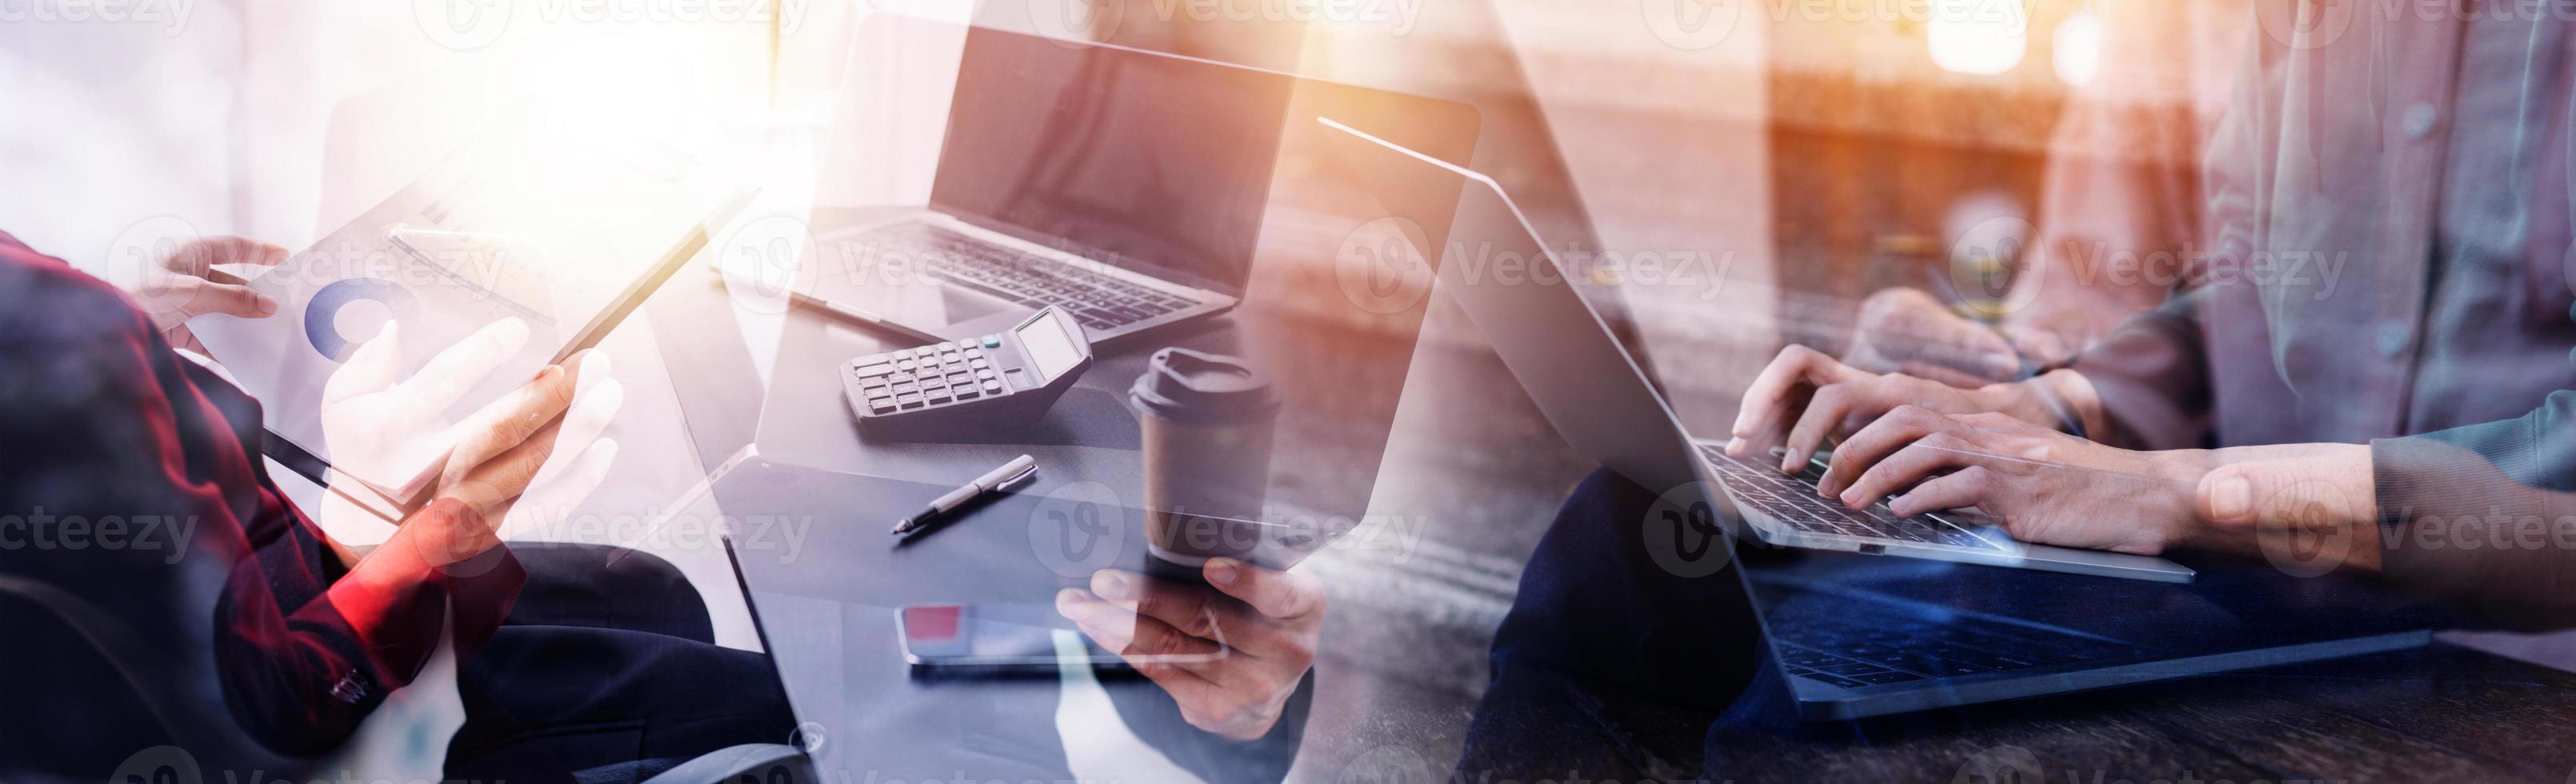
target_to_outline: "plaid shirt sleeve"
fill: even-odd
[[[451,624],[460,653],[486,639],[506,615],[525,574],[504,547],[455,564],[392,544],[348,569],[339,562],[319,528],[272,483],[260,458],[261,414],[258,402],[175,353],[121,292],[0,232],[0,352],[12,378],[0,380],[0,430],[10,447],[0,460],[12,506],[49,507],[54,518],[151,517],[187,521],[171,559],[141,559],[99,550],[31,553],[11,566],[94,603],[146,641],[159,637],[182,649],[170,662],[210,657],[223,708],[237,728],[277,752],[310,756],[335,748],[389,691],[415,677]],[[405,526],[477,523],[464,505],[445,500],[417,511]],[[209,605],[213,616],[203,634],[186,631],[209,620],[190,615]],[[187,575],[210,573],[222,579],[190,582]]]

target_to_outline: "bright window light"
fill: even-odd
[[[2053,62],[2057,75],[2069,85],[2079,87],[2090,84],[2098,75],[2101,67],[2102,26],[2100,18],[2094,14],[2086,12],[2073,15],[2058,26],[2053,37]]]
[[[1937,66],[1949,71],[1978,75],[1996,75],[2010,70],[2021,62],[2026,52],[2027,15],[2021,0],[1932,0],[1930,4],[1933,12],[1927,31],[1928,51]]]

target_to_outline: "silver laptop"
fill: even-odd
[[[1285,116],[1298,80],[1290,75],[1107,45],[1071,42],[984,28],[968,30],[928,208],[826,231],[815,238],[822,270],[809,296],[900,332],[947,341],[997,332],[1052,304],[1075,316],[1095,344],[1110,344],[1171,325],[1226,312],[1236,305],[1259,239]]]
[[[1719,506],[1729,524],[1741,522],[1736,534],[1775,546],[1853,552],[2170,582],[2191,582],[2194,570],[2161,558],[2017,542],[1999,527],[1966,515],[1897,516],[1882,503],[1854,511],[1818,496],[1815,465],[1797,477],[1725,456],[1723,442],[1689,437],[1647,377],[1566,275],[1531,275],[1513,283],[1490,278],[1473,282],[1455,275],[1466,264],[1441,264],[1447,285],[1562,437],[1580,451],[1641,485],[1662,492],[1694,487],[1702,480],[1723,490],[1706,502]],[[1450,236],[1474,239],[1487,254],[1517,254],[1561,265],[1521,212],[1495,182],[1482,174],[1414,153],[1328,118],[1320,121],[1417,162],[1425,174],[1445,173],[1465,180]]]

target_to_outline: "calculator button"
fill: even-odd
[[[915,376],[907,372],[898,372],[884,378],[885,381],[892,383],[903,383],[915,380]]]
[[[924,397],[927,402],[932,405],[936,405],[950,402],[952,395],[945,389],[933,390],[924,392]]]
[[[896,363],[898,368],[904,370],[913,370],[919,365],[915,360],[909,359],[901,359]]]
[[[1002,389],[1001,383],[997,380],[988,380],[983,383],[982,390],[989,393],[998,392]]]
[[[908,349],[903,350],[898,350],[885,355],[888,358],[892,360],[898,360],[911,357],[913,352]]]
[[[942,355],[939,360],[944,364],[955,364],[961,362],[963,358],[960,353],[951,352]]]
[[[921,385],[907,382],[894,385],[893,390],[899,394],[909,394],[919,391]]]
[[[897,401],[893,398],[876,398],[868,402],[870,412],[880,414],[894,411],[898,405]]]
[[[982,393],[979,389],[971,385],[963,385],[952,388],[956,398],[959,400],[965,400],[980,397]]]
[[[972,360],[968,363],[970,367],[980,369],[989,367],[990,363],[984,359],[979,358]]]
[[[981,346],[984,348],[996,348],[1000,346],[1001,341],[998,335],[986,335],[981,340]]]
[[[905,394],[897,399],[898,403],[906,409],[917,408],[924,405],[925,398],[919,394]]]
[[[997,377],[994,371],[988,368],[976,370],[976,376],[981,379],[990,380],[996,379]]]
[[[980,347],[970,348],[963,352],[966,357],[972,359],[979,359],[986,356],[986,352]]]
[[[863,378],[880,376],[892,373],[898,368],[892,364],[875,364],[858,368],[854,371],[856,375]]]

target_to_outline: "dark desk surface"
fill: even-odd
[[[2569,781],[2576,763],[2576,676],[2443,643],[2423,649],[2239,674],[1811,728],[1787,735],[1744,733],[1717,739],[1711,755],[1727,761],[1715,774],[1749,780],[2007,781],[2002,772],[2039,770],[2049,782],[2065,781],[2071,770],[2084,782],[2103,781],[2261,780],[2408,781]],[[1964,770],[1988,774],[1982,779],[1958,778]],[[1693,734],[1688,747],[1696,755],[1701,738]]]
[[[785,320],[755,444],[759,457],[718,482],[715,495],[727,516],[784,515],[814,521],[799,551],[756,550],[757,536],[737,536],[736,560],[798,716],[826,741],[816,754],[827,775],[874,773],[883,779],[1057,780],[1070,773],[1057,729],[1058,677],[940,678],[918,674],[901,658],[896,620],[900,607],[917,604],[992,602],[1050,605],[1058,589],[1085,585],[1099,568],[1142,568],[1141,443],[1134,414],[1124,405],[1124,389],[1142,374],[1148,348],[1098,355],[1096,363],[1041,422],[992,439],[931,442],[871,439],[856,429],[843,404],[839,365],[848,358],[898,348],[872,333],[801,313]],[[1084,718],[1123,721],[1128,730],[1176,761],[1193,755],[1227,767],[1234,745],[1190,729],[1151,682],[1112,675],[1101,681],[1117,715]],[[1031,484],[962,509],[943,529],[903,541],[885,529],[939,494],[1023,453],[1035,456],[1041,468]],[[1223,353],[1232,348],[1226,318],[1175,330],[1153,345],[1185,345]],[[1075,542],[1061,518],[1097,512],[1112,535]]]
[[[2019,781],[2162,781],[2571,781],[2576,757],[2576,675],[2439,643],[2416,651],[1771,733],[1706,734],[1704,718],[1644,702],[1610,705],[1592,719],[1550,729],[1602,735],[1603,773],[1576,771],[1599,781],[1619,769],[1678,779],[1696,775],[1704,750],[1723,762],[1711,775],[1749,781],[2005,781],[2007,769],[2022,769]],[[1456,510],[1438,520],[1408,566],[1387,566],[1357,556],[1314,565],[1335,569],[1334,608],[1319,661],[1317,702],[1293,780],[1358,781],[1353,776],[1408,772],[1417,761],[1436,775],[1456,763],[1475,709],[1493,608],[1472,601],[1507,601],[1513,570],[1552,508],[1581,465],[1564,453],[1492,358],[1471,352],[1434,355],[1426,365],[1434,388],[1473,390],[1478,404],[1433,427],[1461,461],[1413,480]],[[844,711],[828,718],[845,744],[908,722],[982,757],[998,753],[993,728],[974,728],[971,717],[1004,710],[1015,699],[908,681],[892,661],[880,676],[853,684],[838,667],[813,686],[861,708],[887,687],[938,689],[957,709],[926,713]],[[782,633],[890,646],[891,596],[868,607],[823,607],[789,596],[817,613],[852,616],[768,630],[773,647],[793,644]],[[865,771],[946,776],[927,749],[900,749],[880,760],[844,745],[834,755]],[[847,431],[762,417],[763,438],[850,439]],[[713,423],[741,430],[748,410],[688,408],[693,436]],[[854,355],[876,349],[867,333],[816,326]],[[1026,449],[960,446],[959,459],[995,463]],[[994,686],[1051,705],[1052,680]],[[818,453],[844,471],[865,467],[851,451]],[[772,384],[793,383],[797,368],[783,364]],[[694,379],[676,373],[685,400]]]

